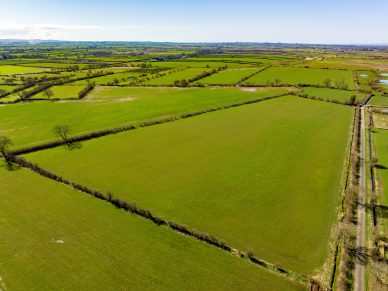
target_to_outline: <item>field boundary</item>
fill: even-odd
[[[107,202],[117,208],[141,217],[150,221],[159,226],[164,226],[179,233],[193,238],[218,248],[230,254],[246,260],[270,272],[289,279],[290,280],[312,288],[320,288],[319,283],[314,280],[296,272],[286,269],[276,264],[271,263],[256,257],[252,253],[236,249],[228,245],[223,241],[213,236],[190,229],[184,225],[163,218],[155,215],[149,210],[140,207],[135,204],[114,197],[112,193],[108,192],[106,195],[100,192],[61,177],[35,164],[31,163],[24,159],[16,156],[11,156],[10,158],[13,163],[21,167],[31,170],[39,175],[72,188],[76,190],[92,196],[96,198]]]
[[[38,145],[24,148],[17,150],[12,151],[12,154],[16,156],[53,148],[66,144],[79,142],[93,139],[105,136],[149,126],[172,122],[187,118],[193,117],[207,113],[223,110],[235,107],[257,103],[268,100],[290,95],[290,92],[288,92],[283,94],[254,99],[233,103],[218,107],[215,107],[197,111],[185,113],[177,116],[173,116],[161,119],[148,121],[143,122],[139,124],[129,124],[118,127],[82,134],[72,137],[65,141],[61,140],[54,141]]]

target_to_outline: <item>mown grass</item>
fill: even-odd
[[[205,78],[200,80],[201,83],[206,84],[235,84],[245,77],[246,77],[258,71],[261,68],[237,68],[233,69],[228,69],[217,73]]]
[[[278,78],[281,84],[290,84],[295,85],[299,84],[322,85],[325,79],[330,79],[332,82],[333,87],[337,81],[345,80],[345,83],[350,87],[348,88],[354,90],[354,85],[352,73],[351,71],[337,70],[311,69],[300,68],[286,67],[272,67],[268,69],[263,71],[244,82],[244,84],[251,84],[264,85],[268,82],[274,82]]]
[[[67,150],[63,147],[30,154],[26,158],[69,179],[102,191],[112,191],[118,197],[134,202],[158,215],[186,225],[193,229],[214,235],[224,240],[230,245],[246,251],[251,250],[258,257],[301,273],[313,274],[325,261],[330,230],[336,216],[336,208],[340,199],[340,183],[353,112],[352,108],[290,96],[264,102],[216,112],[163,125],[145,128],[83,143],[82,148],[74,151]]]
[[[0,66],[0,75],[22,74],[26,73],[41,72],[46,70],[48,69],[36,67],[26,67],[20,66],[6,65],[2,65],[4,66]]]
[[[74,135],[112,127],[175,115],[224,105],[237,102],[287,93],[289,89],[283,88],[260,88],[256,91],[249,92],[239,88],[219,88],[215,89],[207,88],[143,88],[127,87],[123,88],[113,87],[97,87],[82,101],[56,102],[38,102],[0,106],[0,136],[5,135],[13,140],[14,146],[18,148],[52,140],[56,138],[52,131],[53,127],[57,125],[68,125]],[[18,98],[17,94],[9,98]],[[0,100],[6,102],[7,97]]]
[[[362,101],[368,95],[354,91],[350,91],[334,89],[324,88],[306,87],[302,87],[303,93],[308,94],[309,97],[312,97],[321,98],[328,101],[336,100],[334,101],[344,102],[349,101],[351,96],[356,96],[356,100],[358,101]]]
[[[2,202],[0,206],[0,231],[2,235],[0,253],[0,264],[1,288],[7,290],[91,290],[116,290],[120,289],[143,290],[209,290],[258,290],[304,290],[301,286],[295,284],[245,261],[196,240],[181,235],[166,228],[159,227],[145,220],[116,209],[108,204],[49,180],[23,169],[9,172],[0,167],[0,198]]]

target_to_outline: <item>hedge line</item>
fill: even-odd
[[[288,270],[282,267],[278,266],[257,258],[251,253],[235,249],[229,246],[223,241],[213,236],[190,229],[186,226],[180,224],[173,221],[167,220],[158,216],[153,214],[150,210],[144,209],[135,204],[114,197],[112,193],[105,194],[82,185],[68,180],[37,165],[29,162],[19,157],[11,156],[11,161],[20,166],[28,169],[42,176],[71,187],[77,190],[90,195],[96,198],[107,202],[118,208],[139,216],[151,221],[159,226],[165,226],[180,233],[214,246],[227,252],[233,254],[237,253],[242,258],[246,258],[251,262],[268,270],[287,277],[303,284],[317,285],[312,279],[308,279],[304,276]]]
[[[90,84],[88,85],[83,89],[80,91],[78,95],[79,99],[80,99],[84,98],[87,94],[95,88],[95,85],[94,84]]]
[[[69,143],[75,143],[89,140],[101,137],[108,135],[115,134],[125,131],[133,130],[137,128],[146,127],[154,125],[166,123],[174,121],[181,119],[192,117],[211,112],[240,106],[247,105],[264,101],[289,95],[289,93],[283,94],[261,98],[229,104],[224,106],[216,107],[198,111],[182,114],[179,116],[174,116],[156,120],[146,121],[139,124],[138,125],[132,124],[114,128],[96,131],[91,133],[83,134],[69,138],[67,141]],[[65,144],[66,142],[62,140],[54,141],[13,151],[12,154],[15,155],[21,155],[30,153],[42,150],[54,148]]]

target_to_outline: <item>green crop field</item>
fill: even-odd
[[[71,151],[61,148],[30,154],[26,158],[67,178],[105,192],[111,191],[125,200],[132,201],[166,218],[185,224],[194,229],[220,237],[233,246],[243,250],[252,250],[257,256],[299,272],[311,274],[323,265],[328,251],[327,247],[330,229],[336,218],[336,208],[340,200],[341,180],[352,119],[353,110],[344,106],[307,100],[296,97],[283,97],[273,100],[213,113],[198,117],[120,134],[84,143],[80,150]]]
[[[241,88],[193,88],[189,89],[179,88],[169,88],[97,87],[82,101],[56,102],[42,102],[30,104],[23,103],[0,107],[0,135],[6,135],[13,140],[14,146],[20,147],[48,141],[55,139],[52,128],[57,125],[68,125],[74,134],[84,133],[117,126],[186,113],[220,106],[228,104],[287,93],[289,89],[285,88],[259,88],[254,91]]]
[[[257,68],[236,68],[234,69],[228,69],[217,73],[205,78],[201,79],[200,82],[204,84],[217,84],[215,85],[221,84],[219,85],[228,84],[234,84],[240,81],[244,78],[260,70]]]
[[[322,98],[323,100],[345,102],[350,100],[351,96],[356,96],[356,101],[361,101],[367,97],[367,94],[363,93],[360,93],[356,91],[351,91],[334,89],[324,88],[306,87],[302,87],[303,93],[304,93],[308,95],[308,97]]]
[[[263,85],[276,82],[277,78],[280,84],[289,84],[296,85],[300,84],[319,85],[323,85],[323,83],[326,79],[330,79],[331,85],[335,86],[335,83],[341,81],[348,85],[348,88],[353,90],[354,88],[353,76],[351,71],[341,70],[308,69],[303,68],[281,67],[272,67],[268,69],[263,71],[249,79],[244,82],[244,84]]]
[[[0,171],[0,198],[2,202],[0,206],[0,225],[1,239],[0,258],[1,290],[30,290],[34,289],[47,290],[79,290],[92,289],[117,290],[125,286],[129,289],[168,290],[174,289],[187,290],[209,289],[238,290],[254,290],[256,286],[262,286],[266,290],[303,290],[302,287],[240,259],[227,254],[203,243],[183,236],[116,209],[108,204],[39,176],[27,170],[7,171],[1,166]]]
[[[1,66],[0,67],[0,75],[22,74],[28,73],[41,72],[47,70],[46,68],[32,67],[15,66],[9,65],[3,65]]]

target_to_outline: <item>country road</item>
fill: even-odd
[[[356,243],[357,249],[361,249],[365,247],[365,198],[366,190],[365,183],[366,153],[365,144],[366,146],[365,137],[365,109],[364,105],[361,109],[361,136],[360,134],[361,141],[360,145],[361,149],[360,166],[359,197],[358,211],[357,220],[357,241]],[[355,264],[354,275],[354,291],[361,291],[365,290],[365,266],[360,260],[356,260]]]

